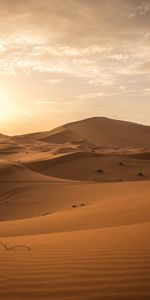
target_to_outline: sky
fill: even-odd
[[[48,130],[64,123],[95,116],[102,116],[150,125],[150,0],[21,0],[0,0],[0,133],[13,134]]]

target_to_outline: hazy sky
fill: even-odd
[[[8,134],[47,130],[60,124],[92,116],[102,116],[133,121],[150,125],[150,0],[0,0],[0,132]]]

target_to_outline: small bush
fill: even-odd
[[[103,169],[99,169],[95,171],[98,173],[104,173],[104,170]]]
[[[145,175],[141,172],[139,172],[138,175],[139,176],[143,177]]]

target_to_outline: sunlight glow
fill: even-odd
[[[12,112],[12,108],[11,103],[9,99],[9,97],[5,91],[1,88],[0,89],[0,123],[2,123],[6,122],[10,120],[10,117]]]

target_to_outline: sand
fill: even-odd
[[[91,118],[67,124],[66,124],[55,129],[47,132],[42,133],[29,134],[25,136],[17,136],[14,141],[20,142],[24,140],[25,137],[27,141],[36,140],[43,142],[54,144],[62,144],[70,142],[75,143],[87,142],[95,145],[106,147],[122,147],[149,147],[150,145],[148,138],[150,133],[150,126],[146,126],[129,122],[119,121],[101,117],[95,117]]]
[[[149,299],[150,293],[150,287],[149,283],[150,277],[150,244],[149,237],[150,223],[132,225],[102,229],[90,230],[44,235],[9,238],[5,239],[9,245],[25,244],[30,246],[32,250],[1,251],[1,278],[0,283],[1,295],[1,299],[116,299],[133,299],[137,300],[145,299]]]
[[[0,241],[4,244],[0,244],[0,300],[28,300],[32,299],[42,300],[46,299],[77,300],[110,300],[141,300],[150,299],[150,213],[150,145],[148,137],[150,133],[149,127],[131,123],[111,120],[104,118],[94,118],[62,126],[50,132],[12,137],[0,135]],[[112,129],[108,130],[111,123]]]
[[[141,153],[134,157],[133,154],[116,155],[106,154],[108,155],[94,153],[84,152],[78,152],[64,155],[56,158],[37,161],[27,162],[26,161],[25,166],[34,171],[45,175],[57,177],[65,179],[85,181],[107,182],[126,181],[150,180],[150,159],[140,158]]]

